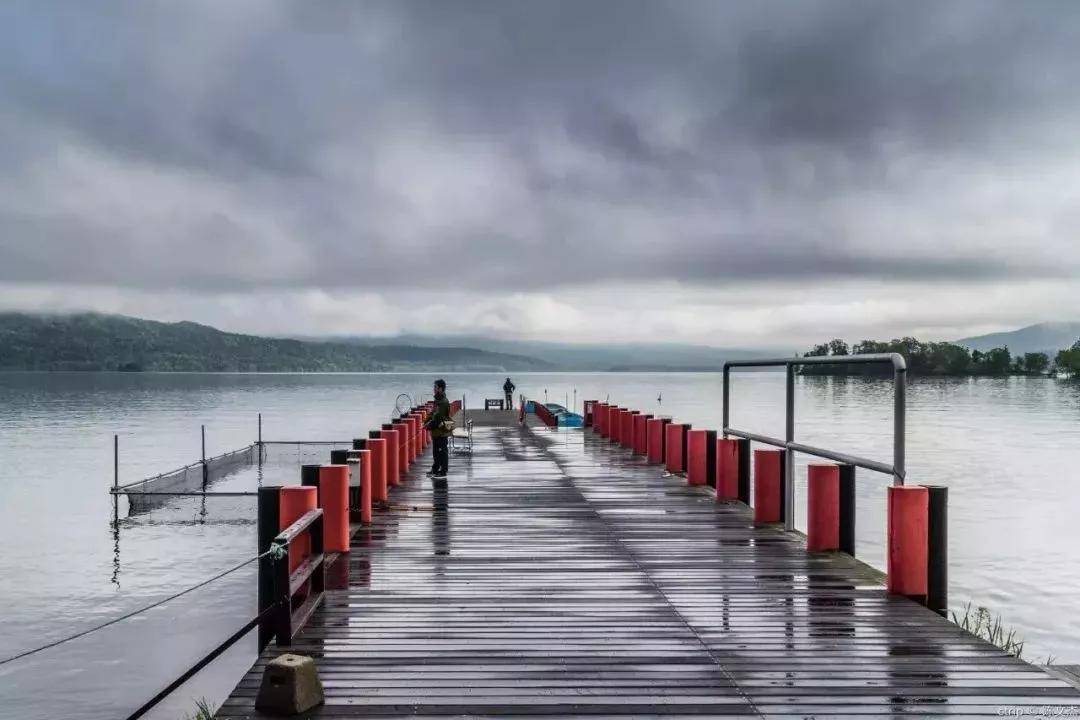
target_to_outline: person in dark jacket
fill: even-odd
[[[438,379],[434,382],[433,390],[435,409],[424,427],[431,432],[432,440],[433,464],[431,470],[428,475],[434,479],[445,479],[448,471],[448,442],[451,432],[444,428],[444,423],[451,418],[450,404],[446,396],[446,384],[444,380]]]
[[[513,393],[516,388],[509,377],[507,377],[503,386],[506,404],[506,409],[513,409]]]

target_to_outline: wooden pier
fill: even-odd
[[[1080,694],[1072,686],[985,643],[913,601],[886,594],[879,575],[842,553],[807,553],[802,537],[776,526],[754,526],[750,510],[739,503],[717,503],[708,488],[694,487],[588,431],[567,432],[476,422],[472,457],[452,458],[448,484],[433,487],[419,462],[391,496],[391,506],[355,535],[347,564],[330,569],[324,601],[288,650],[316,658],[327,703],[302,717],[673,717],[958,717],[1080,714]],[[254,701],[266,661],[282,651],[271,644],[216,714],[219,719],[257,718]]]

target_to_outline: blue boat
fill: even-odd
[[[578,428],[583,427],[584,421],[583,416],[572,412],[563,406],[555,403],[546,403],[545,405],[550,412],[557,418],[559,427],[574,427]]]
[[[539,405],[544,408],[556,419],[558,427],[579,428],[584,427],[584,420],[583,416],[570,411],[565,407],[556,403],[539,403],[538,401],[528,400],[525,404],[525,413],[535,414]]]

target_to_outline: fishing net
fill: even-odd
[[[352,444],[345,442],[268,442],[253,444],[206,460],[205,464],[198,462],[124,486],[121,490],[128,498],[130,515],[136,515],[180,501],[187,497],[213,498],[214,493],[230,493],[229,498],[241,493],[255,493],[261,485],[293,485],[299,483],[301,465],[330,463],[330,451],[337,449],[348,449]]]

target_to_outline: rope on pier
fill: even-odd
[[[158,607],[208,585],[233,573],[258,560],[269,555],[281,552],[272,547],[266,552],[248,559],[212,577],[186,589],[141,608],[74,634],[0,660],[1,666],[19,659],[27,657],[88,635]]]

